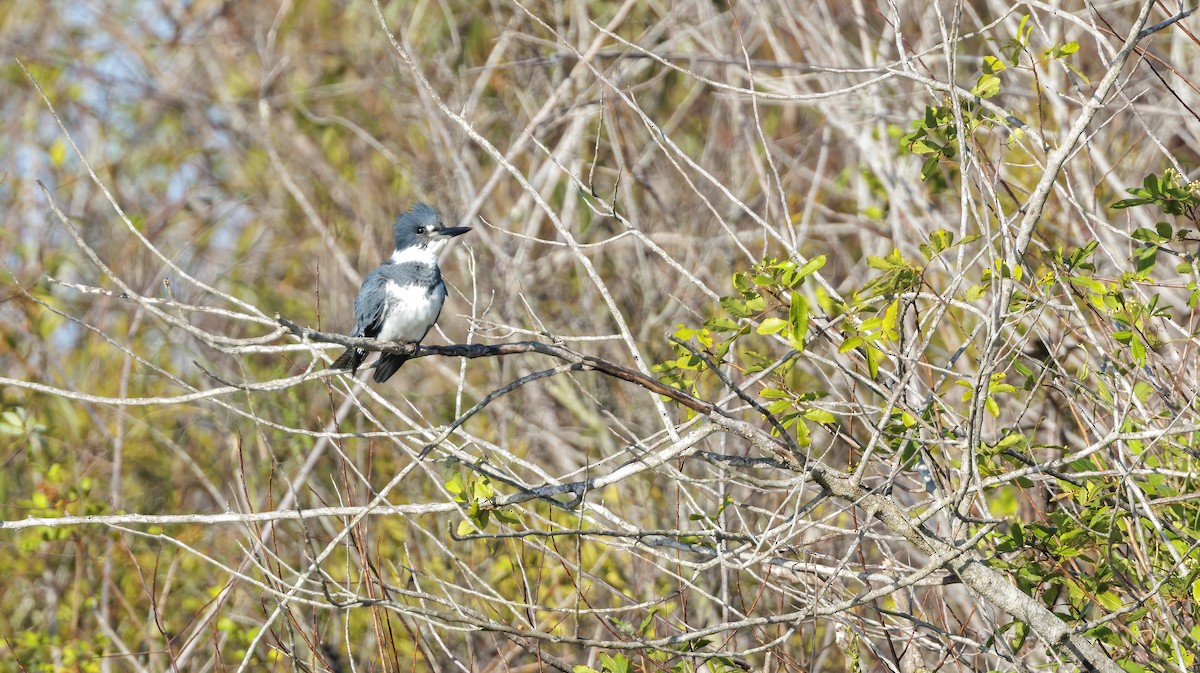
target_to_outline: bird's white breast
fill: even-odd
[[[436,320],[440,312],[445,296],[445,290],[431,291],[424,286],[414,285],[401,285],[389,280],[385,286],[387,305],[385,311],[385,318],[377,338],[381,340],[391,341],[412,342],[421,340]]]

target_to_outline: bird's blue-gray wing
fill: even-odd
[[[385,278],[377,268],[367,275],[362,284],[354,305],[355,325],[350,335],[356,337],[376,338],[382,326],[386,299]],[[349,369],[353,372],[361,365],[367,354],[365,350],[351,347],[347,349],[331,366],[336,369]]]
[[[378,335],[383,323],[387,299],[386,284],[386,278],[377,267],[364,280],[355,302],[355,336],[362,336],[373,338]]]

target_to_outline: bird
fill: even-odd
[[[394,248],[391,255],[365,277],[354,304],[355,325],[349,336],[408,343],[420,343],[438,319],[447,294],[438,263],[439,254],[453,239],[470,231],[471,227],[446,227],[435,208],[419,202],[398,218],[394,226]],[[385,352],[377,361],[372,378],[377,384],[387,381],[411,356]],[[333,369],[349,369],[353,376],[368,354],[363,348],[350,347],[333,362]]]

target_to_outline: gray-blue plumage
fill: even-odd
[[[435,210],[424,204],[418,204],[399,218],[394,228],[394,250],[391,256],[365,277],[355,302],[355,326],[350,335],[399,342],[420,342],[436,322],[447,293],[438,265],[438,255],[451,239],[470,230],[465,227],[446,228]],[[383,354],[376,364],[373,381],[385,382],[409,358],[403,355]],[[368,353],[364,349],[350,348],[334,362],[333,367],[356,371]]]

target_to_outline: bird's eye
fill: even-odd
[[[416,231],[417,234],[422,234],[426,233],[426,228],[422,226],[417,228]]]

